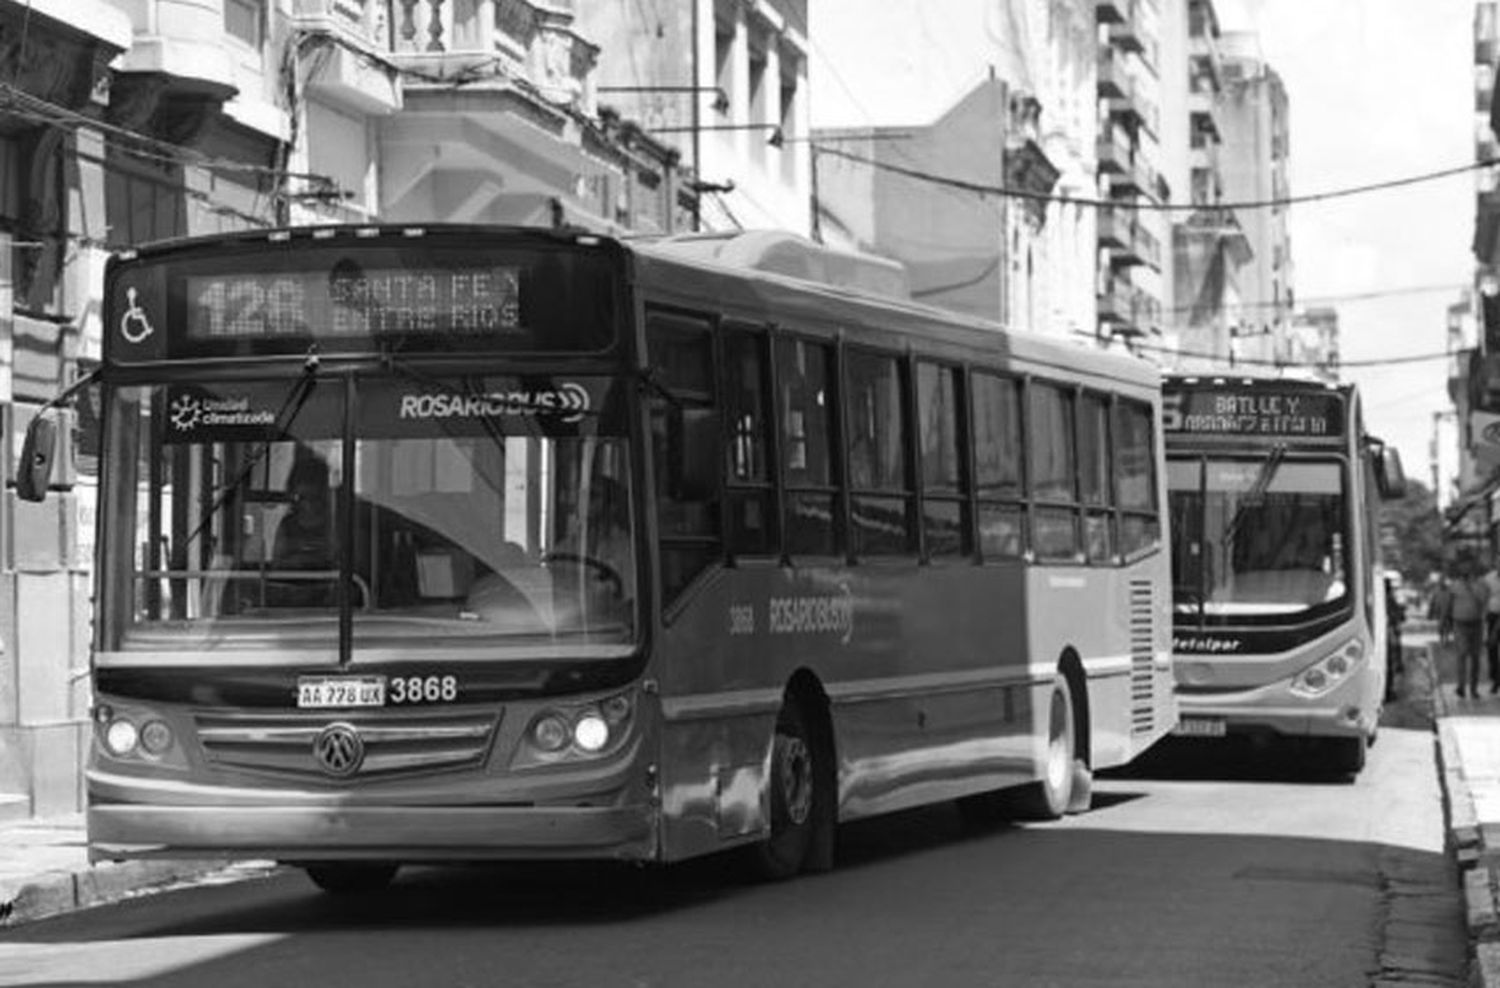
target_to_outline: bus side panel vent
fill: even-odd
[[[1154,728],[1154,715],[1155,711],[1153,653],[1156,613],[1153,585],[1149,579],[1130,580],[1129,592],[1131,725],[1133,734],[1149,734]]]

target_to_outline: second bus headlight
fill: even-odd
[[[1290,687],[1292,693],[1305,697],[1316,697],[1329,692],[1348,678],[1363,656],[1364,647],[1358,639],[1351,639],[1338,649],[1305,669],[1294,678]]]

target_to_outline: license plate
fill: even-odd
[[[297,707],[302,708],[313,708],[381,707],[386,703],[386,680],[384,676],[361,676],[357,677],[299,677],[298,682]]]
[[[1222,719],[1212,718],[1182,717],[1174,728],[1173,733],[1180,736],[1211,737],[1223,737],[1226,733],[1226,724]]]

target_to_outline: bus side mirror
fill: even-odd
[[[671,420],[671,494],[675,499],[687,501],[707,501],[714,497],[717,488],[720,440],[717,425],[719,420],[714,409],[701,407],[675,408]]]
[[[1406,484],[1404,472],[1399,453],[1393,446],[1381,446],[1379,457],[1376,461],[1377,486],[1383,498],[1390,500],[1404,497],[1406,490]]]
[[[44,500],[50,485],[56,452],[57,424],[52,414],[44,411],[37,414],[29,423],[24,438],[15,480],[17,494],[23,501],[37,502]]]

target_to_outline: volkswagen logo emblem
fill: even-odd
[[[313,742],[313,755],[319,765],[325,773],[338,777],[347,777],[356,772],[362,763],[365,755],[364,743],[355,727],[345,722],[336,722],[323,729]]]

